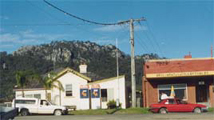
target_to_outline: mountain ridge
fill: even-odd
[[[119,58],[118,56],[119,62],[119,71],[120,75],[126,75],[126,85],[130,87],[130,68],[131,70],[130,63],[131,63],[130,56],[121,51],[113,45],[100,45],[96,43],[88,41],[85,42],[81,41],[55,41],[48,44],[44,44],[31,46],[24,46],[15,51],[11,54],[7,54],[7,52],[0,52],[0,68],[1,80],[0,78],[1,89],[3,97],[0,96],[0,98],[12,98],[13,95],[12,90],[16,84],[15,75],[16,71],[29,70],[33,71],[33,72],[41,74],[45,74],[55,69],[60,68],[64,68],[69,67],[79,72],[79,65],[84,62],[88,65],[88,71],[96,74],[103,78],[107,78],[116,76],[116,52],[118,49]],[[143,64],[146,59],[153,59],[159,58],[157,54],[145,54],[143,55],[135,56],[136,70],[136,80],[138,89],[141,89],[143,68]]]

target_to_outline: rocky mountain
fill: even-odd
[[[89,55],[95,54],[94,55],[101,53],[99,52],[105,52],[112,57],[116,57],[116,47],[112,45],[106,45],[102,46],[92,42],[86,41],[88,42],[74,41],[57,41],[49,44],[40,45],[38,46],[26,46],[22,47],[13,53],[14,56],[19,55],[31,54],[33,56],[40,56],[44,59],[49,60],[55,62],[66,62],[79,60],[81,59],[85,61],[86,62],[90,62],[89,58],[88,60]],[[126,55],[123,52],[119,51],[119,57]]]
[[[127,81],[126,85],[129,86],[130,84],[130,56],[121,51],[117,49],[114,45],[100,45],[89,41],[85,42],[79,41],[56,41],[49,44],[45,44],[33,46],[24,46],[19,49],[11,54],[7,54],[6,52],[0,52],[0,83],[1,87],[0,88],[1,94],[0,98],[12,98],[13,94],[12,92],[13,86],[16,86],[15,73],[16,71],[25,70],[29,70],[40,74],[44,74],[51,71],[56,69],[61,68],[69,67],[79,71],[78,65],[83,62],[88,65],[88,71],[100,76],[100,77],[105,78],[112,77],[116,76],[116,51],[118,50],[119,58],[119,69],[120,75],[126,75],[126,79]],[[144,55],[136,56],[136,76],[137,88],[141,89],[142,76],[143,68],[142,70],[143,63],[145,59],[149,59],[160,58],[155,54],[146,54]]]

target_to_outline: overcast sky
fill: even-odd
[[[108,0],[110,1],[102,0],[46,0],[49,2],[67,12],[88,20],[104,23],[113,23],[133,18],[135,19],[143,17],[147,20],[140,23],[135,22],[135,54],[139,55],[147,53],[157,53],[160,57],[175,58],[181,58],[185,55],[191,53],[193,57],[211,57],[211,45],[214,45],[214,0],[158,0]],[[0,0],[0,12],[1,10],[0,19],[0,51],[6,51],[11,53],[22,46],[31,45],[37,45],[58,40],[72,40],[91,41],[102,45],[111,44],[115,45],[115,40],[118,38],[119,48],[126,53],[130,55],[129,25],[104,26],[91,24],[78,20],[63,13],[49,6],[42,0]]]

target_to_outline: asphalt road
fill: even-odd
[[[200,114],[188,113],[170,113],[168,114],[152,114],[134,115],[86,115],[65,115],[61,116],[45,115],[23,116],[25,117],[19,116],[14,119],[16,120],[214,120],[214,113],[204,113]]]

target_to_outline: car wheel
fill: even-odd
[[[164,114],[168,113],[167,112],[167,109],[165,108],[161,108],[159,111],[159,113]]]
[[[197,108],[194,109],[194,113],[201,113],[201,109],[197,107]]]
[[[23,109],[23,111],[22,109],[20,113],[21,115],[22,116],[27,116],[29,113],[27,109]]]
[[[62,115],[62,111],[60,110],[55,110],[54,114],[55,116],[59,116]]]

